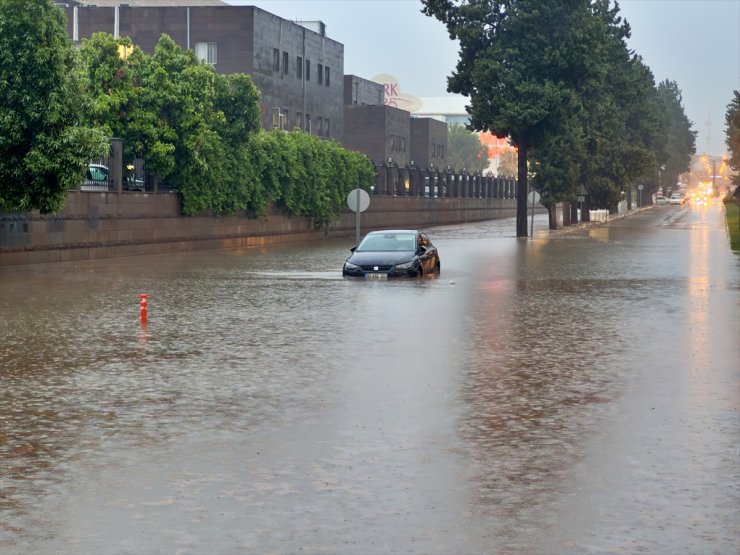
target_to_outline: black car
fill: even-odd
[[[417,230],[385,230],[370,232],[364,237],[360,244],[352,248],[352,254],[345,262],[343,268],[343,276],[371,279],[378,279],[407,276],[414,277],[429,274],[440,275],[440,261],[438,251],[429,238],[425,233]]]

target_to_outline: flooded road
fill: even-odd
[[[0,551],[11,553],[191,553],[440,554],[736,553],[740,552],[740,258],[729,251],[720,204],[701,209],[660,206],[593,228],[548,234],[541,219],[534,240],[516,240],[511,219],[428,230],[441,255],[441,278],[366,283],[341,278],[341,268],[353,240],[333,240],[314,246],[135,257],[0,270]],[[139,323],[139,293],[149,294],[149,324]]]

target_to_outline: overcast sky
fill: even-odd
[[[633,35],[628,44],[652,70],[657,83],[666,79],[677,82],[682,93],[684,109],[697,132],[697,152],[721,156],[725,151],[725,112],[735,90],[740,90],[740,0],[621,0],[620,12],[631,25]],[[396,76],[403,93],[423,98],[447,96],[446,79],[457,63],[458,44],[450,40],[442,23],[421,14],[421,0],[226,0],[233,4],[255,5],[287,20],[323,21],[327,27],[327,36],[343,44],[345,49],[345,73],[371,79],[380,73]]]

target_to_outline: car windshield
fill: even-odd
[[[414,251],[416,244],[416,238],[415,234],[409,233],[388,233],[386,234],[375,234],[366,236],[356,250],[360,252],[402,251]]]

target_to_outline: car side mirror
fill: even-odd
[[[357,247],[358,246],[354,246],[350,248],[350,250],[353,254],[354,253]]]

